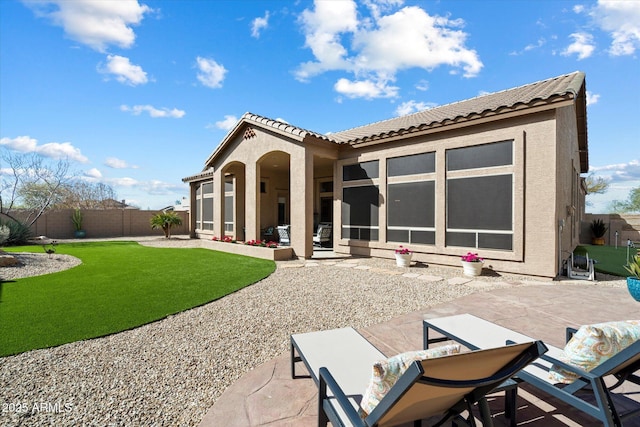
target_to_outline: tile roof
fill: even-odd
[[[214,173],[214,172],[213,168],[209,168],[197,174],[182,178],[182,181],[185,182],[197,181],[206,178],[213,177]]]
[[[262,127],[268,127],[279,133],[290,135],[301,141],[308,137],[334,143],[355,145],[382,140],[461,122],[553,103],[558,101],[582,99],[577,108],[577,114],[582,173],[588,171],[588,156],[586,134],[586,119],[585,76],[584,72],[576,72],[493,93],[425,110],[415,113],[329,134],[322,134],[298,127],[282,121],[272,119],[249,112],[245,113],[206,161],[207,166],[225,146],[230,139],[244,124],[253,123]],[[213,171],[207,169],[198,174],[182,179],[186,182],[213,176]]]
[[[420,131],[450,123],[477,118],[536,105],[540,103],[548,103],[554,100],[571,99],[577,98],[585,80],[585,75],[581,72],[572,73],[510,89],[480,96],[474,98],[429,109],[408,115],[382,121],[327,135],[332,140],[339,143],[356,144]]]

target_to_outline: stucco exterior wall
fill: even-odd
[[[446,220],[446,184],[445,153],[447,149],[510,140],[514,141],[513,187],[514,191],[513,209],[514,243],[513,251],[488,250],[484,249],[478,251],[486,260],[486,264],[498,271],[554,277],[557,273],[555,251],[555,222],[556,210],[555,193],[558,185],[555,170],[557,161],[556,136],[556,120],[553,110],[515,118],[497,123],[488,123],[436,134],[390,143],[381,144],[343,152],[337,166],[334,218],[335,229],[334,248],[337,252],[384,257],[393,257],[393,250],[399,244],[386,241],[386,158],[432,151],[436,151],[436,245],[411,245],[416,260],[424,262],[459,266],[459,257],[467,252],[467,248],[446,246],[445,238]],[[340,238],[339,226],[342,222],[340,205],[342,192],[341,179],[342,165],[379,159],[380,174],[379,187],[381,192],[379,241],[352,241]]]

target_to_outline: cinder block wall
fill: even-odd
[[[640,242],[640,214],[586,214],[585,219],[582,223],[581,230],[581,243],[586,244],[591,244],[592,235],[590,227],[593,220],[601,218],[608,227],[607,233],[604,235],[606,245],[615,246],[616,242],[616,230],[618,233],[618,246],[625,246],[628,239],[635,243]]]
[[[94,238],[165,235],[162,230],[151,230],[150,221],[152,216],[163,211],[148,210],[108,209],[110,210],[82,210],[83,218],[83,228],[86,232],[86,237]],[[34,236],[42,235],[55,239],[66,239],[74,237],[74,228],[71,219],[73,211],[72,209],[50,211],[41,216],[31,229]],[[183,225],[172,227],[171,233],[176,235],[183,234],[189,234],[189,212],[175,212],[182,217]]]

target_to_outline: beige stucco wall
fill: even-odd
[[[556,210],[555,193],[559,187],[558,178],[555,172],[558,155],[556,148],[556,119],[552,110],[496,123],[488,123],[396,142],[370,146],[344,153],[337,163],[336,190],[334,211],[335,237],[335,250],[339,252],[392,258],[397,243],[386,242],[386,158],[431,151],[436,151],[436,245],[411,245],[416,260],[424,262],[459,266],[459,257],[467,252],[467,248],[447,247],[445,243],[446,214],[445,205],[446,184],[445,153],[447,149],[508,140],[514,140],[514,164],[512,168],[514,176],[514,251],[478,250],[479,254],[487,259],[486,264],[498,271],[554,277],[557,273],[556,262]],[[342,165],[379,159],[380,176],[378,182],[381,193],[379,241],[366,242],[341,239],[339,227],[341,220],[340,197],[342,190],[340,183]],[[487,174],[496,173],[494,169],[486,171]]]

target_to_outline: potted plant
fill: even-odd
[[[410,267],[412,256],[412,251],[400,245],[398,249],[395,250],[396,265],[399,267]]]
[[[640,302],[640,254],[636,254],[627,265],[623,267],[632,275],[627,278],[627,286],[630,293],[635,300]]]
[[[82,229],[83,217],[83,216],[79,208],[76,208],[73,213],[71,218],[74,226],[75,231],[74,232],[74,237],[79,238],[83,238],[86,236],[86,232]]]
[[[461,261],[463,268],[463,274],[467,276],[477,276],[481,275],[482,270],[484,262],[483,258],[479,257],[477,253],[468,252],[467,254],[461,257]]]
[[[592,244],[597,245],[604,245],[605,241],[604,236],[608,229],[608,228],[602,219],[594,219],[591,224],[591,229],[593,236],[592,240]]]

